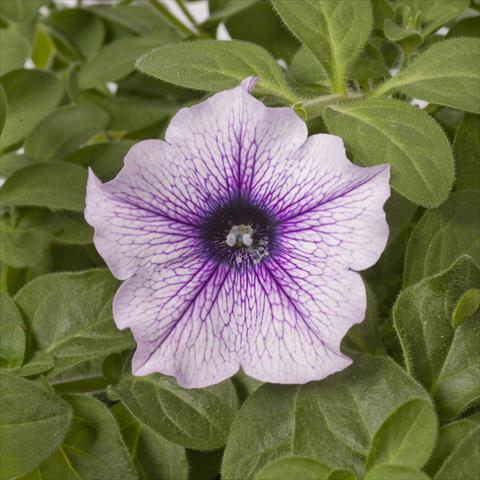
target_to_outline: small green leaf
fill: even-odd
[[[329,474],[332,470],[331,467],[321,463],[313,458],[297,456],[289,456],[278,459],[264,466],[254,477],[255,480],[277,480],[281,478],[290,479],[315,480],[327,480]]]
[[[74,154],[69,157],[66,161],[86,167],[91,167],[95,173],[101,180],[106,181],[113,179],[119,172],[123,165],[124,158],[129,150],[135,144],[135,140],[122,140],[117,141],[97,143],[85,146],[77,150]]]
[[[112,408],[112,412],[120,428],[121,434],[126,444],[137,470],[139,480],[151,480],[155,479],[170,480],[188,480],[188,463],[184,449],[167,441],[132,415],[120,402]]]
[[[478,86],[480,82],[480,39],[468,38],[455,38],[436,43],[420,55],[408,66],[397,75],[382,85],[376,92],[377,96],[396,90],[400,91],[412,97],[421,99],[429,102],[480,114],[480,90]]]
[[[32,267],[39,263],[49,243],[57,231],[60,227],[57,222],[54,215],[49,211],[38,209],[23,209],[15,213],[15,218],[8,214],[4,215],[0,220],[0,260],[5,264],[17,268]]]
[[[458,478],[472,479],[476,478],[474,472],[477,473],[480,466],[480,456],[471,451],[467,450],[469,441],[468,437],[477,435],[476,431],[480,429],[480,426],[475,424],[475,422],[466,419],[462,419],[445,425],[439,429],[439,437],[434,451],[428,463],[425,468],[426,472],[436,479],[435,474],[442,468],[443,464],[447,463],[453,459],[457,458],[457,461],[470,465],[471,475],[459,476]]]
[[[33,19],[36,15],[38,9],[47,1],[43,0],[9,0],[0,2],[0,16],[11,22],[24,23]]]
[[[0,74],[2,75],[12,70],[23,67],[30,53],[30,44],[23,36],[13,30],[5,29],[0,29],[0,56],[2,60],[0,63]]]
[[[238,402],[233,385],[229,380],[205,389],[184,389],[178,386],[174,379],[156,374],[142,377],[127,376],[116,386],[112,390],[119,396],[122,402],[137,418],[168,440],[179,445],[198,450],[210,450],[224,446],[233,416],[238,407]]]
[[[7,121],[0,137],[1,150],[4,151],[21,141],[34,128],[37,123],[59,103],[63,96],[63,83],[52,73],[36,70],[28,70],[22,69],[12,71],[2,77],[0,81],[5,91],[8,106],[7,113]]]
[[[33,383],[11,375],[0,374],[0,444],[2,445],[0,473],[0,480],[9,480],[20,476],[32,470],[50,455],[62,441],[68,431],[72,418],[72,411],[68,404],[55,394]]]
[[[79,273],[59,273],[49,274],[36,278],[19,291],[15,297],[15,301],[24,315],[25,321],[32,336],[32,341],[37,350],[52,355],[55,360],[55,368],[50,372],[51,376],[58,375],[61,371],[95,358],[104,358],[111,353],[125,350],[134,346],[131,336],[126,332],[119,331],[114,324],[111,309],[112,298],[118,286],[117,281],[105,270],[92,270]]]
[[[314,54],[329,76],[333,90],[337,93],[346,93],[346,70],[351,65],[361,52],[370,34],[373,20],[370,1],[330,0],[272,0],[274,7],[287,26],[298,39]]]
[[[379,465],[368,471],[363,480],[430,480],[430,477],[423,472],[409,467],[396,465]]]
[[[249,43],[235,40],[231,41],[200,40],[198,41],[167,45],[151,51],[139,58],[136,63],[136,68],[145,74],[183,87],[214,92],[235,87],[248,76],[256,76],[260,79],[256,88],[256,92],[275,96],[283,99],[288,103],[293,103],[297,101],[297,97],[289,88],[278,65],[273,58],[262,48]]]
[[[465,18],[456,23],[450,28],[446,38],[461,37],[480,37],[480,16],[475,16],[473,17]]]
[[[402,3],[407,5],[417,12],[420,12],[423,26],[424,35],[427,35],[433,32],[444,24],[461,14],[469,5],[469,0],[402,0]]]
[[[36,480],[40,478],[50,479],[95,480],[99,479],[118,480],[137,480],[135,468],[120,434],[118,427],[112,415],[106,406],[98,400],[90,397],[74,395],[69,395],[64,397],[73,410],[74,416],[70,430],[60,446],[49,458],[30,474],[22,478],[22,480]]]
[[[72,105],[58,108],[42,119],[36,127],[27,138],[25,144],[25,153],[29,156],[43,162],[55,160],[61,160],[74,152],[78,147],[88,140],[95,134],[105,129],[109,121],[108,115],[102,110],[92,105]]]
[[[41,164],[31,165],[17,171],[10,177],[6,181],[0,190],[0,200],[3,206],[41,206],[54,209],[63,209],[75,211],[83,211],[85,206],[85,192],[87,177],[87,169],[73,164],[61,162],[52,162]]]
[[[56,217],[57,223],[59,230],[55,236],[55,240],[63,243],[80,245],[93,243],[93,229],[86,222],[82,213],[66,212],[57,212]]]
[[[330,131],[344,139],[356,162],[368,166],[389,162],[391,166],[391,186],[412,202],[428,207],[439,206],[447,197],[454,179],[454,163],[450,144],[441,129],[429,115],[419,109],[400,101],[388,99],[375,99],[327,107],[324,118]]]
[[[79,85],[81,89],[89,89],[103,84],[107,82],[113,82],[122,79],[134,70],[137,58],[149,51],[164,44],[177,41],[179,38],[175,32],[166,30],[152,35],[130,38],[123,38],[115,40],[102,48],[95,57],[83,65],[80,71],[79,78]]]
[[[341,468],[354,470],[362,479],[366,457],[375,433],[382,424],[400,405],[414,398],[429,400],[428,394],[397,365],[390,358],[359,355],[354,358],[354,364],[342,372],[330,376],[322,381],[296,386],[265,384],[253,393],[245,402],[233,421],[226,447],[222,469],[222,479],[227,480],[251,480],[264,465],[284,456],[294,455],[311,457],[336,469]]]
[[[478,382],[478,363],[480,356],[477,343],[480,335],[480,325],[477,317],[463,322],[456,328],[452,327],[451,318],[458,301],[466,290],[480,287],[480,271],[468,256],[462,256],[449,269],[439,274],[425,279],[401,292],[393,308],[393,319],[405,356],[407,370],[435,395],[439,414],[446,417],[455,417],[480,396],[480,386]]]
[[[371,445],[366,464],[367,470],[379,464],[392,464],[421,469],[429,458],[435,445],[437,434],[437,419],[431,402],[420,399],[413,399],[403,404],[388,417],[376,433]]]
[[[428,276],[438,273],[447,268],[463,253],[471,256],[476,265],[480,268],[480,239],[478,221],[480,217],[480,192],[466,190],[452,193],[447,201],[439,208],[426,212],[422,218],[415,227],[410,237],[405,258],[404,274],[403,281],[404,285],[409,285],[419,281]]]
[[[455,186],[457,190],[463,190],[467,189],[480,190],[480,115],[466,114],[457,129],[454,142],[454,153],[456,164],[456,175]]]
[[[1,314],[0,321],[0,369],[15,369],[21,367],[23,363],[25,351],[25,331],[21,315],[13,301],[8,294],[4,292],[0,292],[0,310]]]
[[[480,289],[470,289],[465,292],[461,297],[456,306],[452,316],[452,322],[453,327],[457,327],[466,320],[473,316],[480,307]]]
[[[35,37],[32,54],[32,60],[35,66],[41,69],[49,68],[52,62],[55,55],[55,49],[54,44],[50,36],[46,32],[39,28],[35,31]]]

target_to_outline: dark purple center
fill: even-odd
[[[255,265],[261,262],[271,254],[275,243],[275,223],[269,214],[262,209],[242,199],[236,199],[214,210],[207,218],[201,228],[202,232],[202,237],[211,256],[217,260],[239,266],[247,265]],[[237,233],[237,241],[233,243],[233,239]]]

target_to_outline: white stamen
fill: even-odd
[[[253,240],[250,234],[244,234],[242,237],[242,241],[245,246],[249,247],[253,244]]]
[[[253,240],[252,236],[255,233],[251,225],[236,225],[232,226],[229,232],[226,237],[225,241],[228,246],[232,247],[236,246],[241,247],[241,246],[250,247],[253,245]]]
[[[232,247],[235,246],[237,239],[237,235],[231,232],[227,235],[226,240],[226,242],[228,246]]]

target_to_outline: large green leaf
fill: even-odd
[[[27,138],[25,144],[25,154],[40,161],[61,160],[71,154],[81,145],[93,136],[106,128],[109,118],[106,112],[92,105],[83,104],[81,105],[72,105],[58,108],[43,118]]]
[[[313,480],[327,480],[332,469],[328,466],[319,462],[313,458],[297,456],[292,455],[278,459],[264,466],[255,476],[255,480],[277,480],[281,478],[290,479]]]
[[[297,455],[311,457],[334,468],[349,468],[363,475],[365,461],[373,438],[386,419],[403,403],[414,398],[428,399],[428,394],[389,358],[362,355],[355,358],[351,367],[324,380],[297,386],[273,385],[266,384],[258,389],[246,401],[234,419],[226,447],[221,477],[225,480],[250,480],[266,464],[286,455]]]
[[[377,90],[376,95],[384,94],[393,90],[398,90],[412,97],[421,99],[426,101],[480,114],[480,54],[480,39],[472,38],[457,38],[436,43],[423,53],[418,56],[414,61],[397,75],[385,83]]]
[[[32,470],[50,455],[62,441],[69,429],[72,418],[72,411],[69,405],[55,394],[33,383],[11,375],[0,374],[0,444],[2,445],[0,469],[0,480],[8,480],[15,478]]]
[[[21,23],[31,21],[36,15],[38,9],[47,1],[43,0],[9,0],[0,2],[0,16],[8,20],[9,21]]]
[[[40,209],[23,209],[15,212],[14,216],[7,214],[0,218],[0,259],[3,264],[18,268],[32,267],[39,263],[49,243],[60,226],[56,220],[55,215],[48,211]]]
[[[13,30],[5,29],[0,29],[0,56],[2,60],[0,63],[0,74],[2,75],[12,70],[23,67],[30,53],[30,44],[23,36]]]
[[[141,421],[168,440],[179,445],[198,450],[211,450],[224,445],[235,412],[238,406],[238,402],[233,385],[229,380],[205,389],[185,389],[178,386],[174,379],[156,374],[142,377],[125,376],[113,390],[127,408]]]
[[[20,69],[12,71],[0,78],[0,82],[4,88],[7,100],[7,120],[0,137],[0,149],[4,151],[18,143],[34,128],[37,123],[59,103],[64,94],[62,82],[51,73],[45,71]]]
[[[480,190],[480,115],[466,114],[457,129],[454,142],[454,152],[456,164],[456,175],[455,186],[457,190],[463,190],[467,189]]]
[[[480,271],[468,256],[463,256],[450,268],[444,272],[425,279],[401,292],[393,308],[393,316],[396,329],[400,339],[408,371],[424,385],[435,397],[439,414],[448,417],[455,417],[473,402],[480,398],[480,385],[478,375],[480,356],[478,345],[480,330],[480,318],[476,316],[464,321],[456,328],[452,325],[451,318],[456,305],[464,292],[480,286]]]
[[[262,48],[253,44],[236,40],[232,41],[199,40],[199,41],[167,45],[151,51],[139,58],[136,63],[136,68],[145,74],[183,87],[214,92],[235,87],[248,76],[256,76],[260,79],[256,88],[256,92],[272,95],[283,99],[288,103],[293,103],[297,101],[297,97],[289,88],[278,65],[270,54]]]
[[[435,449],[431,458],[425,468],[426,471],[436,479],[450,480],[447,475],[455,475],[459,478],[467,480],[473,480],[477,478],[478,471],[480,471],[480,450],[478,447],[480,440],[480,426],[473,421],[464,419],[442,426],[439,431],[439,438]],[[477,448],[469,448],[476,440],[477,442]]]
[[[13,301],[7,293],[0,291],[0,310],[1,314],[0,321],[0,369],[15,369],[21,367],[23,363],[25,351],[25,331],[21,315]]]
[[[429,458],[435,445],[437,434],[437,420],[435,412],[430,401],[426,401],[422,399],[413,399],[403,404],[387,418],[375,435],[368,454],[366,465],[368,469],[380,464],[388,464],[401,465],[413,468],[421,468]]]
[[[363,480],[430,480],[430,478],[422,471],[409,467],[398,465],[392,465],[385,464],[376,466],[367,472]]]
[[[21,154],[11,152],[0,156],[0,176],[6,179],[10,176],[16,171],[27,166],[37,163],[36,160]]]
[[[373,20],[370,1],[332,0],[272,0],[273,5],[287,26],[292,32],[317,58],[328,74],[334,91],[341,93],[346,93],[346,73],[347,69],[361,52],[370,34]]]
[[[130,73],[134,71],[135,63],[138,57],[149,51],[166,43],[170,43],[179,39],[178,35],[172,31],[167,30],[152,35],[130,38],[122,38],[114,41],[103,47],[94,58],[84,64],[80,71],[78,80],[80,88],[85,89],[96,87],[104,83],[116,81],[126,76]]]
[[[408,285],[417,282],[428,276],[438,273],[450,266],[456,258],[462,254],[470,255],[480,269],[480,229],[479,225],[480,211],[480,192],[466,190],[452,193],[447,201],[439,208],[426,212],[422,218],[415,227],[410,237],[405,258],[403,284]]]
[[[87,170],[77,165],[61,162],[50,162],[52,163],[35,164],[18,170],[8,178],[0,190],[0,200],[3,206],[40,206],[55,209],[63,209],[75,211],[83,211],[85,206],[85,191],[87,179]]]
[[[138,478],[133,464],[114,418],[106,406],[97,399],[85,396],[69,395],[64,398],[73,409],[74,415],[73,421],[68,434],[57,450],[41,465],[21,480],[53,479],[72,480],[134,480]]]
[[[113,321],[111,305],[113,295],[119,284],[106,270],[92,270],[79,273],[56,273],[38,277],[21,289],[15,297],[15,301],[24,315],[25,321],[32,335],[31,344],[39,351],[47,353],[54,357],[56,366],[50,375],[55,375],[68,368],[98,357],[105,357],[111,353],[133,347],[133,342],[130,335],[117,329]]]
[[[388,99],[375,99],[327,107],[324,118],[330,131],[344,139],[356,162],[368,166],[389,162],[391,166],[391,186],[412,202],[428,207],[440,205],[447,197],[454,179],[454,163],[451,148],[447,138],[441,129],[429,115],[417,108],[400,101]]]
[[[129,451],[137,470],[139,480],[152,480],[156,479],[167,480],[188,480],[188,464],[184,448],[173,444],[166,440],[135,417],[119,402],[112,408],[112,412],[120,428],[120,431]]]

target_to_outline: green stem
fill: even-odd
[[[180,9],[191,23],[192,25],[196,27],[197,23],[195,19],[190,12],[188,8],[185,4],[184,0],[175,0],[176,3]]]
[[[163,18],[179,32],[188,36],[198,36],[196,32],[192,30],[183,23],[172,14],[167,7],[160,2],[160,0],[149,0],[150,4],[161,14]]]
[[[347,94],[346,79],[344,73],[339,71],[338,69],[334,69],[333,76],[331,80],[332,84],[332,89],[334,93],[342,96],[346,96]]]
[[[307,119],[309,120],[323,115],[325,108],[330,105],[347,102],[360,98],[364,95],[360,93],[350,93],[346,95],[336,93],[336,94],[329,95],[312,98],[298,104],[294,107],[296,111],[304,112]]]

